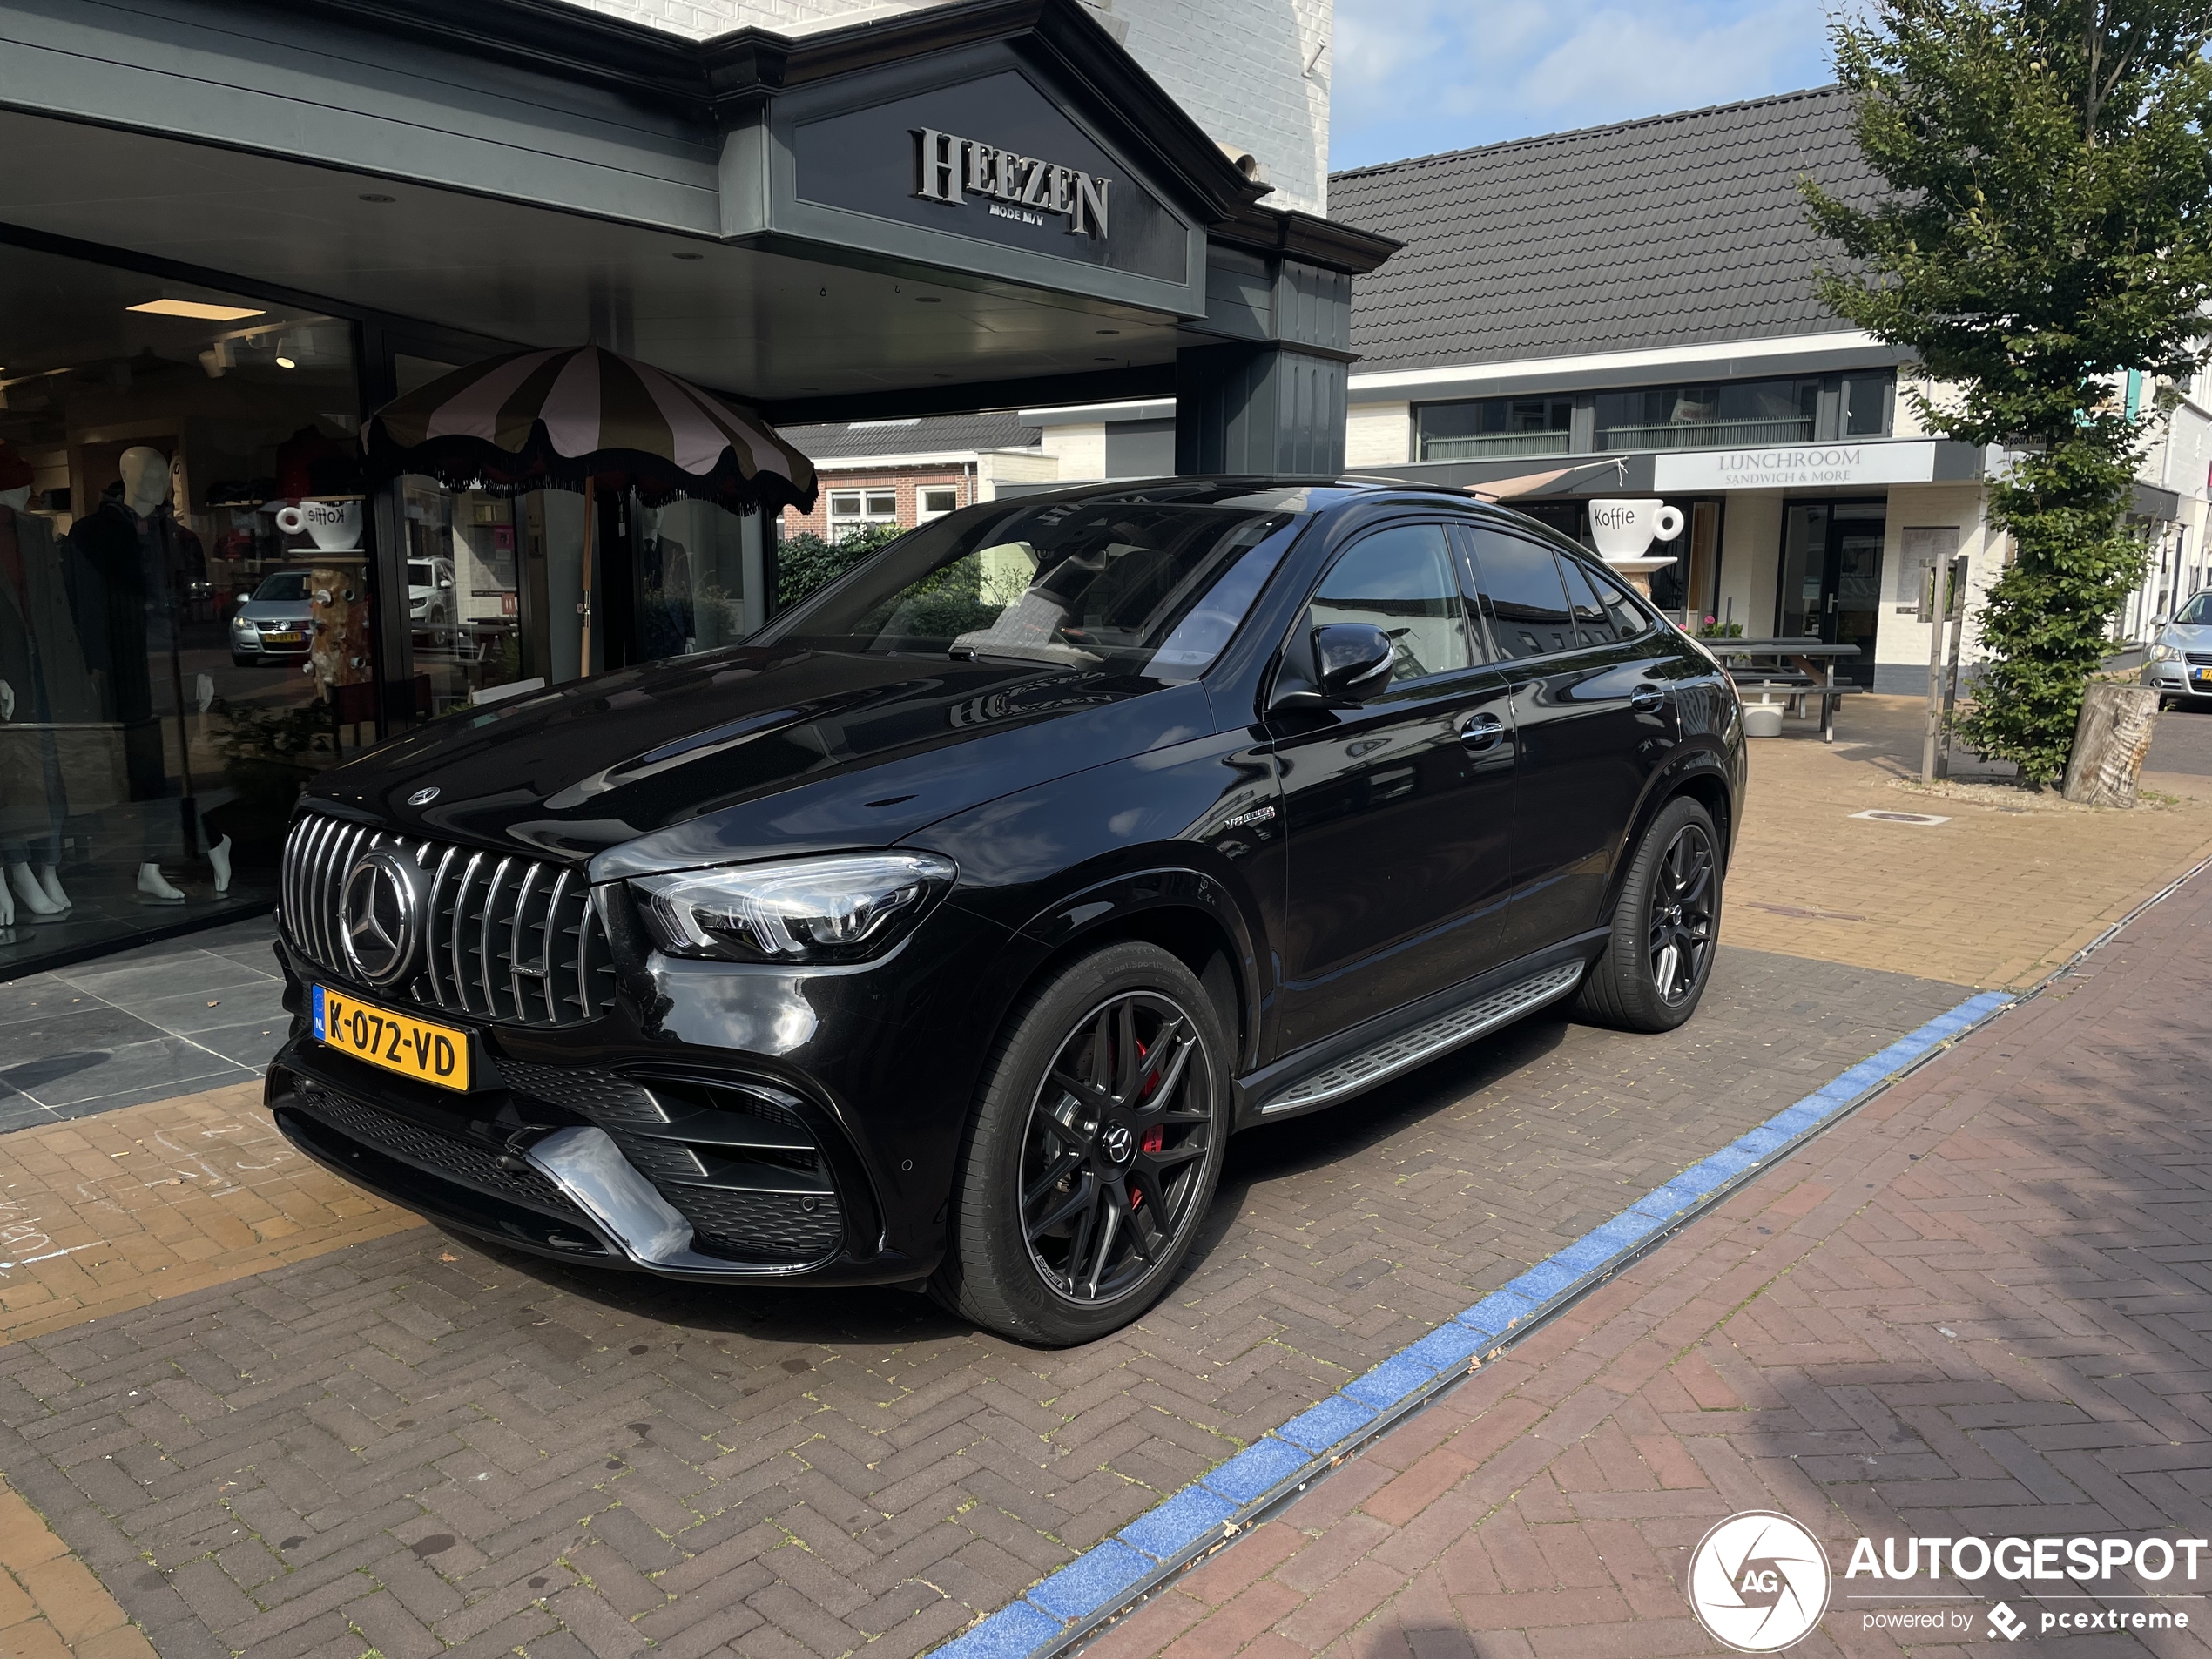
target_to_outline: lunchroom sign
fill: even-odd
[[[1042,226],[1049,215],[1065,216],[1068,234],[1086,234],[1101,242],[1108,236],[1109,179],[932,129],[914,128],[916,198],[952,206],[964,206],[970,192],[985,199],[991,215]]]

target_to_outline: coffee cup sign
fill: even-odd
[[[308,500],[280,509],[275,516],[278,528],[287,535],[307,531],[319,550],[331,552],[353,550],[358,543],[361,519],[361,502],[357,498],[350,500]]]
[[[1593,539],[1601,556],[1609,560],[1642,557],[1654,540],[1672,541],[1681,534],[1684,522],[1681,510],[1656,498],[1594,500],[1588,504]]]

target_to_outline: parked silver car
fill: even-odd
[[[306,659],[312,641],[313,627],[310,603],[312,571],[305,568],[288,568],[269,572],[239,607],[230,621],[230,650],[235,665],[248,666]]]
[[[2159,631],[2140,676],[2140,684],[2157,689],[2161,707],[2212,708],[2212,589],[2192,595]]]

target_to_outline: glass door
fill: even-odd
[[[1885,502],[1847,502],[1837,504],[1832,515],[1830,590],[1827,621],[1822,637],[1832,643],[1859,645],[1859,657],[1844,659],[1837,664],[1838,678],[1870,687],[1873,682],[1886,513]]]
[[[1777,637],[1812,638],[1860,646],[1860,657],[1838,663],[1838,678],[1858,685],[1872,684],[1886,514],[1885,502],[1794,502],[1787,509],[1777,599]]]

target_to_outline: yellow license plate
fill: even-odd
[[[303,636],[297,631],[267,632],[263,637],[265,644],[295,644],[300,643]]]
[[[470,1087],[470,1056],[468,1035],[462,1031],[378,1008],[318,985],[313,988],[313,1035],[325,1045],[395,1073],[444,1088],[464,1091]]]

